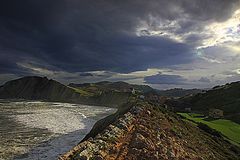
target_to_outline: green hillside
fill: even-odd
[[[161,90],[156,90],[157,93],[161,96],[176,97],[181,97],[193,94],[201,93],[205,91],[204,90],[198,89],[187,89],[177,88],[173,88],[175,89]]]
[[[205,124],[214,129],[220,132],[225,136],[231,141],[235,143],[236,144],[240,145],[240,124],[235,123],[229,120],[224,119],[208,120],[203,116],[199,114],[189,113],[177,113],[188,119],[194,122],[201,123]]]
[[[2,86],[0,86],[0,98],[5,99],[18,99],[39,100],[52,101],[65,102],[87,104],[96,105],[100,105],[112,107],[118,107],[123,104],[127,102],[129,97],[133,94],[131,94],[130,84],[123,82],[113,83],[107,84],[102,82],[94,84],[72,85],[67,86],[56,81],[45,77],[29,76],[7,82]]]
[[[178,105],[179,108],[190,107],[195,111],[200,111],[203,113],[207,113],[210,109],[215,108],[220,109],[224,111],[224,117],[226,118],[234,121],[240,123],[240,82],[235,82],[221,86],[217,86],[209,90],[204,93],[199,93],[193,96],[184,97],[180,99],[179,98]]]
[[[150,91],[154,91],[154,89],[147,85],[139,85],[131,84],[124,82],[121,81],[117,82],[101,81],[103,82],[92,83],[88,83],[78,84],[70,83],[68,86],[79,89],[88,93],[93,94],[98,94],[104,92],[131,92],[132,90],[133,89],[137,91],[138,92],[145,93]]]
[[[7,82],[2,86],[0,88],[0,98],[11,98],[32,99],[37,99],[53,101],[77,101],[81,99],[80,94],[76,92],[72,89],[54,80],[41,77],[33,76],[29,77],[25,77]]]

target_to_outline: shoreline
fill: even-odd
[[[115,110],[111,108],[75,104],[63,103],[52,103],[36,101],[23,101],[17,102],[1,103],[2,106],[0,114],[4,115],[8,121],[1,120],[3,133],[2,131],[1,135],[5,134],[5,140],[12,142],[12,149],[2,144],[3,153],[8,151],[9,156],[5,155],[0,155],[0,160],[3,156],[3,159],[11,159],[11,155],[16,159],[20,159],[24,160],[31,159],[55,159],[61,154],[66,151],[70,149],[78,143],[89,133],[95,123],[106,116],[115,112]],[[10,137],[8,136],[10,131],[6,130],[4,133],[4,129],[11,128],[13,129],[16,126],[21,126],[15,130],[11,131],[13,136]],[[9,125],[11,121],[13,123],[10,127]]]

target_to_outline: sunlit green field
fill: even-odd
[[[191,120],[195,122],[199,122],[203,123],[216,130],[220,132],[230,140],[240,145],[240,124],[238,124],[229,120],[224,119],[210,120],[212,121],[206,120],[204,119],[207,117],[201,117],[201,115],[200,114],[190,113],[177,113],[185,117],[190,120]]]

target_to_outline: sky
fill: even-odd
[[[119,1],[113,0],[6,0],[0,2],[0,85],[9,80],[31,75],[44,76],[57,80],[65,84],[103,81],[123,81],[136,84],[146,84],[158,89],[181,88],[209,88],[217,85],[240,80],[240,0],[123,0]]]

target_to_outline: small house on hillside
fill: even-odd
[[[210,109],[209,112],[209,117],[214,118],[223,118],[223,111],[219,109]]]

